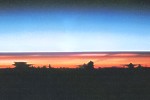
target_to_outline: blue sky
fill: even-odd
[[[47,52],[65,52],[92,51],[150,51],[150,13],[145,10],[126,10],[108,9],[104,9],[98,8],[100,9],[27,9],[29,10],[18,9],[5,11],[1,10],[0,13],[0,52],[42,52],[40,51]]]

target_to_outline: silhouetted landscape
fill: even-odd
[[[0,0],[0,100],[150,100],[150,0]]]
[[[12,68],[0,69],[0,90],[1,88],[0,95],[1,100],[146,100],[150,99],[150,68],[142,67],[138,67],[134,68],[134,64],[130,63],[127,68],[104,68],[94,69],[94,62],[91,61],[86,64],[84,64],[84,67],[76,68],[73,69],[69,68],[53,68],[49,66],[49,68],[44,67],[40,68],[29,67],[30,65],[25,62],[15,62],[15,68]]]

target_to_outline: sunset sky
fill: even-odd
[[[76,67],[81,64],[86,63],[91,60],[95,62],[95,67],[118,66],[123,66],[120,64],[126,64],[130,62],[136,63],[140,63],[145,65],[149,65],[150,57],[150,53],[144,53],[150,51],[150,3],[146,0],[80,0],[12,0],[1,0],[0,3],[0,67],[12,67],[11,64],[15,61],[26,61],[30,63],[35,64],[35,66],[42,65],[46,65],[50,64],[56,67]],[[130,53],[123,53],[124,51],[126,52],[137,51]],[[39,52],[46,52],[44,53],[37,53]],[[60,52],[66,52],[64,53],[58,53]]]
[[[15,66],[11,65],[15,62],[17,62],[21,61],[27,62],[30,64],[34,64],[35,68],[36,67],[40,66],[41,67],[45,65],[48,67],[49,63],[52,67],[58,68],[62,67],[71,68],[76,68],[85,63],[88,63],[89,61],[93,61],[95,66],[95,68],[102,67],[113,67],[111,66],[118,67],[124,67],[125,64],[133,63],[136,64],[142,64],[142,66],[149,67],[150,65],[150,52],[86,52],[88,53],[82,52],[71,52],[61,53],[63,52],[47,53],[49,52],[42,53],[38,52],[40,53],[0,53],[0,67],[2,68],[6,68],[10,67],[12,68]]]

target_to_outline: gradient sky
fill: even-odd
[[[23,62],[21,61],[27,62],[30,64],[34,64],[35,68],[36,67],[40,66],[41,67],[45,65],[48,66],[50,63],[52,67],[58,68],[63,67],[72,68],[76,68],[85,63],[88,63],[89,61],[93,61],[95,66],[95,68],[102,67],[113,67],[111,66],[120,67],[124,67],[124,64],[134,63],[135,64],[142,64],[142,66],[149,67],[150,65],[150,52],[68,52],[64,53],[60,52],[50,53],[47,52],[43,53],[39,52],[35,53],[29,52],[31,53],[0,53],[0,68],[3,68],[14,67],[12,64],[15,62]]]
[[[143,2],[138,1],[134,4],[133,0],[125,2],[121,2],[117,0],[114,2],[108,0],[108,2],[104,2],[104,0],[95,0],[79,1],[71,0],[72,2],[67,1],[65,2],[58,2],[54,0],[50,1],[51,0],[44,0],[48,2],[43,2],[39,0],[35,1],[36,0],[22,0],[24,1],[15,0],[13,3],[9,0],[5,0],[0,2],[1,5],[0,10],[0,52],[67,52],[102,51],[150,51],[150,12],[148,7],[146,7],[150,5]]]
[[[150,60],[150,53],[149,55],[150,47],[150,2],[147,0],[0,0],[0,67],[12,67],[12,63],[15,61],[26,61],[33,64],[36,66],[42,65],[41,66],[50,64],[55,67],[75,67],[81,64],[86,63],[91,60],[95,62],[95,67],[123,66],[119,64],[127,64],[131,62],[135,63],[139,63],[150,66],[149,62]],[[122,51],[140,51],[138,52],[129,52],[125,53]],[[102,53],[93,53],[96,51]],[[56,52],[54,53],[46,53],[48,52]],[[37,53],[39,52],[46,52],[44,53]],[[60,52],[67,52],[65,53],[58,53]],[[113,51],[116,53],[110,53]]]

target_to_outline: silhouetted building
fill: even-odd
[[[14,64],[12,64],[16,67],[14,68],[23,69],[28,68],[33,64],[27,64],[27,62],[14,62]]]

